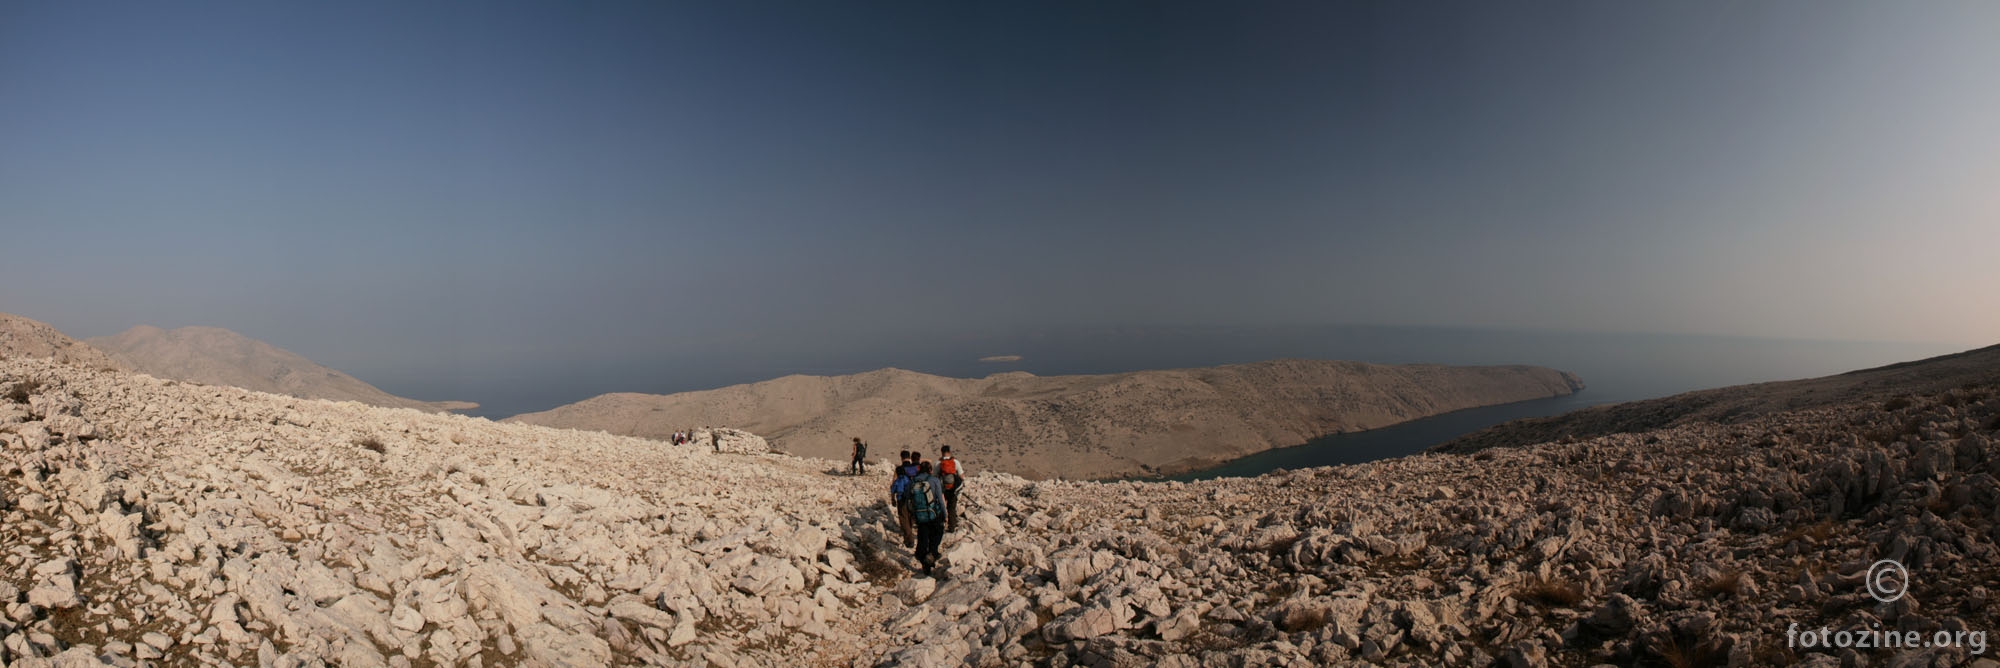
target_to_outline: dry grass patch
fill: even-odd
[[[1703,585],[1702,591],[1712,598],[1729,597],[1735,597],[1744,593],[1749,584],[1744,571],[1731,569],[1721,572]]]
[[[1655,640],[1650,648],[1653,661],[1650,665],[1662,665],[1671,668],[1706,668],[1729,665],[1728,648],[1719,642],[1687,637],[1674,633]]]
[[[1795,541],[1803,539],[1808,540],[1810,544],[1824,543],[1834,535],[1836,527],[1834,522],[1827,520],[1803,526],[1792,528],[1779,536],[1776,545],[1783,546]]]
[[[1515,598],[1546,607],[1557,608],[1569,608],[1580,604],[1585,598],[1585,593],[1576,583],[1556,576],[1536,576],[1523,584],[1514,594]]]
[[[20,404],[28,404],[30,396],[42,389],[42,382],[32,379],[25,379],[9,386],[2,397],[13,403]]]
[[[1323,628],[1329,621],[1329,613],[1327,609],[1321,606],[1313,605],[1298,605],[1287,608],[1279,617],[1277,627],[1287,633],[1313,632]]]
[[[893,586],[905,573],[905,569],[887,554],[887,550],[878,536],[871,534],[865,536],[853,545],[858,569],[873,583],[879,586]]]

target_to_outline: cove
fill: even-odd
[[[1404,422],[1382,428],[1323,436],[1298,446],[1269,450],[1233,460],[1216,467],[1158,479],[1188,482],[1220,478],[1257,476],[1274,471],[1361,463],[1416,454],[1462,435],[1495,425],[1518,419],[1556,415],[1610,401],[1595,400],[1587,389],[1571,395],[1471,408]]]

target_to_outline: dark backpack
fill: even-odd
[[[865,443],[857,443],[856,450],[855,459],[865,459],[867,450],[867,447]]]
[[[913,518],[917,523],[927,523],[937,520],[939,513],[931,490],[932,478],[916,479],[909,488],[909,495]]]

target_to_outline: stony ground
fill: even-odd
[[[977,474],[967,490],[964,528],[946,538],[944,578],[923,578],[889,531],[883,466],[860,478],[836,474],[844,463],[764,453],[759,437],[726,431],[724,451],[452,416],[301,400],[30,360],[0,363],[0,665],[847,665],[1697,665],[1949,666],[1974,662],[1970,647],[1861,652],[1787,647],[1787,626],[1978,632],[1999,629],[1989,601],[2000,588],[2000,388],[1980,384],[1878,403],[1821,407],[1721,425],[1706,422],[1643,433],[1198,483],[1082,483]],[[1880,605],[1863,588],[1866,568],[1879,558],[1901,558],[1914,576],[1909,596]]]

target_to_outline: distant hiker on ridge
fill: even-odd
[[[865,470],[866,444],[858,437],[853,438],[852,460],[850,470],[851,475],[861,475],[865,474]]]

